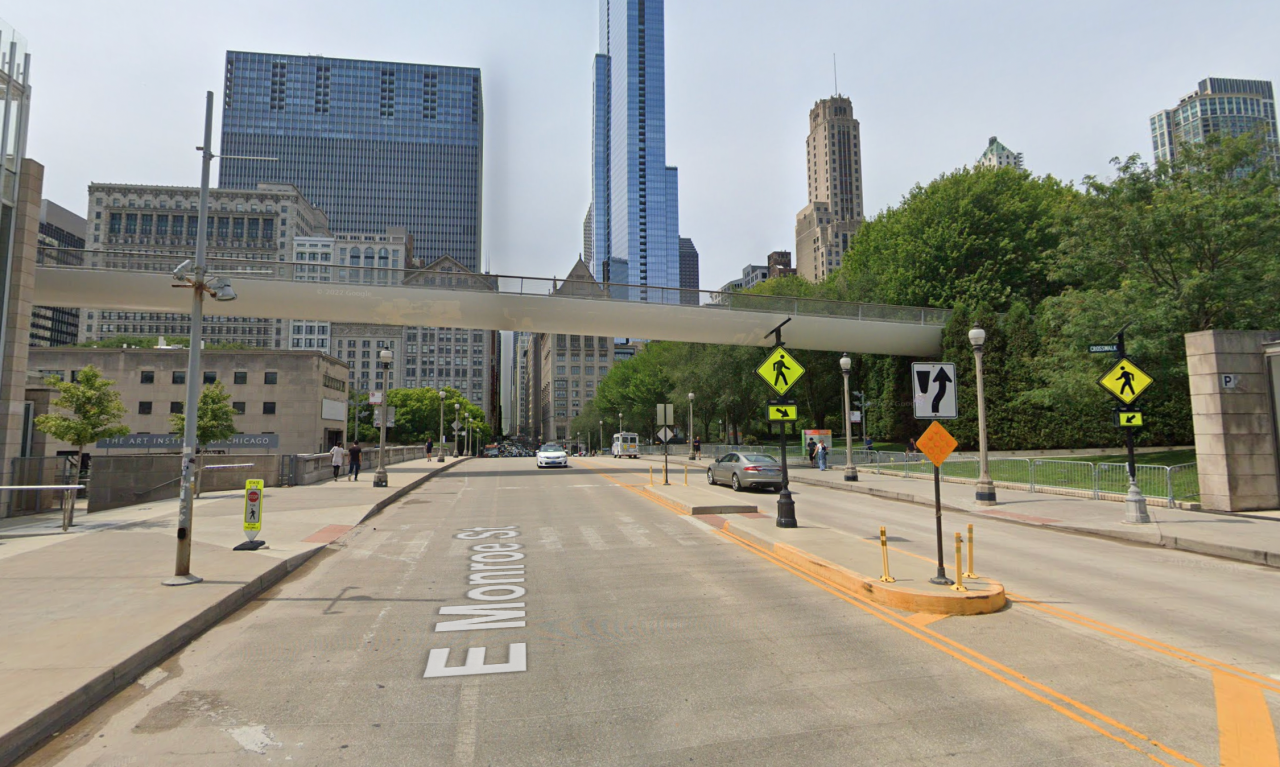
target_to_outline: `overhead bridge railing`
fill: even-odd
[[[299,250],[283,256],[265,249],[262,253],[231,257],[213,252],[208,259],[210,273],[231,278],[329,284],[336,286],[441,289],[507,295],[666,305],[906,324],[943,327],[951,315],[948,310],[775,296],[550,278],[441,271],[437,269],[394,267],[384,260],[335,261],[335,254]],[[38,250],[38,266],[61,269],[120,272],[171,273],[191,256],[148,253],[141,249],[193,246],[194,241],[173,243],[168,238],[136,236],[120,247],[128,249],[99,251],[44,247]]]

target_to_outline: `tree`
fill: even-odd
[[[75,446],[77,453],[77,468],[81,465],[84,447],[99,440],[129,435],[129,428],[120,423],[125,411],[118,392],[114,388],[114,381],[104,378],[95,366],[90,365],[79,371],[74,382],[63,381],[56,376],[47,377],[46,383],[56,388],[61,396],[51,403],[52,407],[66,411],[70,414],[48,413],[35,417],[36,427],[54,438]]]
[[[158,346],[159,337],[151,336],[139,336],[120,335],[100,340],[84,342],[76,345],[77,347],[86,348],[154,348]],[[179,346],[185,348],[189,346],[189,338],[179,337],[170,338],[166,337],[166,344],[170,346]]]
[[[238,433],[234,421],[235,412],[230,403],[231,396],[225,389],[221,381],[203,386],[198,402],[196,428],[197,443],[202,446],[227,439]],[[170,416],[171,428],[178,434],[185,434],[185,413],[175,413]]]
[[[452,429],[451,425],[455,418],[466,425],[468,414],[471,418],[473,447],[481,447],[492,439],[494,431],[486,421],[483,409],[467,400],[461,392],[451,387],[446,387],[439,391],[428,388],[394,389],[387,392],[387,406],[396,408],[395,427],[388,430],[388,439],[402,444],[413,443],[425,443],[426,439],[439,440],[441,401],[442,397],[445,423],[444,433],[451,441]],[[376,429],[373,433],[373,442],[378,440]],[[454,404],[461,405],[456,411]]]

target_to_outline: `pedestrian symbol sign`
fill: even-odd
[[[1153,379],[1129,359],[1125,358],[1119,361],[1111,370],[1097,381],[1100,385],[1124,404],[1129,404],[1134,401],[1153,383]]]
[[[803,376],[805,369],[782,347],[776,347],[773,351],[757,369],[757,374],[775,391],[780,395],[784,395]]]
[[[768,421],[797,421],[797,416],[798,406],[793,404],[772,404],[768,406]]]
[[[247,480],[246,485],[244,522],[244,530],[248,539],[253,540],[261,529],[262,506],[264,482],[260,480]]]

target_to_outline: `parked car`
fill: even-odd
[[[780,463],[770,455],[755,453],[729,453],[713,462],[707,469],[707,483],[714,485],[722,483],[729,484],[736,492],[748,488],[761,488],[782,489],[782,471]]]
[[[547,444],[540,447],[536,454],[536,464],[539,469],[546,467],[568,467],[568,454],[564,448],[555,444]]]

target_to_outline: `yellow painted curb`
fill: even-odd
[[[731,522],[726,522],[721,531],[764,549],[793,567],[881,605],[905,611],[943,615],[977,615],[993,613],[1003,608],[1007,601],[1004,586],[997,581],[987,578],[965,579],[966,592],[928,592],[895,583],[884,583],[873,577],[861,574],[811,554],[788,544],[771,541],[743,527],[734,528]]]

